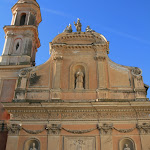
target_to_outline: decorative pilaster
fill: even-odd
[[[19,132],[21,129],[21,125],[13,123],[14,124],[9,123],[11,124],[7,124],[8,133],[8,137],[7,141],[6,150],[12,150],[13,147],[13,150],[17,150],[18,148],[19,133]]]
[[[113,124],[103,123],[101,124],[99,124],[98,123],[97,128],[100,132],[101,140],[101,149],[104,150],[109,150],[107,149],[112,150],[113,150],[113,146],[112,137]]]
[[[143,102],[144,98],[146,98],[146,89],[144,88],[143,79],[141,75],[142,75],[142,70],[141,69],[137,67],[133,67],[131,71],[132,74],[134,78],[133,77],[134,81],[134,85],[135,97],[137,101],[141,101],[142,100]]]
[[[54,65],[53,66],[53,80],[52,87],[53,89],[51,91],[51,99],[54,100],[60,100],[61,98],[61,72],[63,57],[59,55],[59,56],[57,55],[55,56],[53,56]]]
[[[105,61],[106,57],[104,56],[95,56],[94,58],[97,62],[97,69],[98,83],[98,89],[101,88],[103,89],[106,88],[106,82],[105,67]]]
[[[100,99],[106,99],[108,96],[107,92],[105,90],[107,87],[106,71],[106,63],[105,65],[106,61],[105,63],[106,57],[104,56],[95,56],[94,58],[97,62],[97,73],[98,83],[97,87],[98,85],[97,89],[98,87],[97,92],[97,98]]]
[[[150,123],[138,123],[136,126],[136,127],[138,130],[140,134],[141,141],[142,145],[142,149],[145,150],[150,148],[150,141],[149,143],[150,137]]]
[[[53,57],[54,63],[53,78],[53,89],[60,89],[61,88],[60,85],[61,72],[61,68],[63,57],[61,56],[55,56]]]
[[[19,77],[17,83],[17,87],[15,91],[15,96],[14,100],[25,100],[25,92],[26,94],[25,90],[26,92],[27,80],[29,76],[30,71],[33,69],[29,68],[27,69],[21,69],[19,73]]]
[[[59,135],[61,130],[61,124],[47,124],[47,127],[46,128],[48,132],[48,149],[55,150],[59,150],[60,148],[59,147],[60,143],[60,139]]]

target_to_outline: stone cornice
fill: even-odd
[[[59,44],[51,44],[51,49],[57,49],[61,48],[70,49],[88,49],[99,48],[103,48],[104,50],[108,50],[108,48],[106,44],[61,44],[57,43]]]
[[[59,120],[83,120],[81,121],[97,120],[101,119],[102,120],[113,120],[136,119],[143,119],[150,120],[149,113],[150,115],[150,103],[148,102],[108,102],[99,102],[79,103],[80,102],[72,103],[43,103],[39,102],[37,103],[31,102],[33,103],[1,103],[4,105],[5,109],[7,109],[8,113],[12,114],[11,120]]]
[[[101,112],[104,111],[120,112],[129,111],[150,111],[150,102],[108,102],[98,102],[80,103],[82,102],[70,103],[39,103],[41,102],[35,103],[8,103],[4,102],[2,103],[6,109],[15,112],[34,112],[38,111],[39,112],[44,110],[45,108],[52,112],[63,111],[67,112],[71,111],[78,112],[90,112],[97,111],[97,110]],[[65,107],[65,111],[64,109]]]
[[[7,65],[3,66],[0,65],[0,72],[2,70],[3,71],[5,70],[8,71],[12,70],[10,71],[15,70],[19,70],[23,68],[27,68],[32,66],[30,65],[16,65],[10,66],[12,65],[5,66]]]

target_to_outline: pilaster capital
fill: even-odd
[[[47,124],[46,127],[46,129],[50,135],[59,135],[61,130],[62,129],[61,124]]]
[[[137,124],[136,127],[139,131],[141,134],[150,134],[150,123],[143,123],[141,124]]]
[[[103,61],[107,58],[104,56],[95,56],[94,59],[98,61]]]
[[[63,56],[55,56],[54,55],[53,60],[58,61],[62,61],[63,60]]]
[[[97,124],[97,128],[100,132],[101,134],[105,135],[109,134],[108,135],[112,134],[113,126],[113,124],[104,123],[102,124]]]
[[[20,124],[13,124],[9,123],[8,125],[7,123],[7,128],[9,136],[10,135],[18,135],[20,130],[22,129],[20,128],[22,128]]]

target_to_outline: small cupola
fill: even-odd
[[[37,0],[20,0],[12,7],[12,11],[13,15],[11,25],[20,26],[27,25],[31,25],[38,26],[41,21],[41,15],[40,8],[37,2],[35,1]]]

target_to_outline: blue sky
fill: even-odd
[[[91,1],[83,0],[75,0],[77,1],[69,0],[54,0],[56,1],[48,0],[37,0],[41,8],[42,21],[39,27],[39,37],[41,42],[41,46],[38,50],[36,61],[36,65],[42,64],[50,57],[49,52],[49,44],[55,36],[63,31],[66,26],[70,23],[73,25],[73,22],[80,18],[82,25],[82,31],[85,31],[86,26],[89,25],[94,30],[99,33],[103,34],[110,43],[110,53],[109,55],[110,59],[117,63],[122,65],[138,67],[142,69],[143,75],[144,83],[150,85],[150,0],[95,0]],[[18,0],[0,0],[0,53],[2,53],[4,42],[4,37],[5,35],[3,29],[3,25],[10,25],[12,16],[11,8]],[[148,96],[150,99],[150,89],[148,92]],[[73,27],[74,32],[76,27]]]

